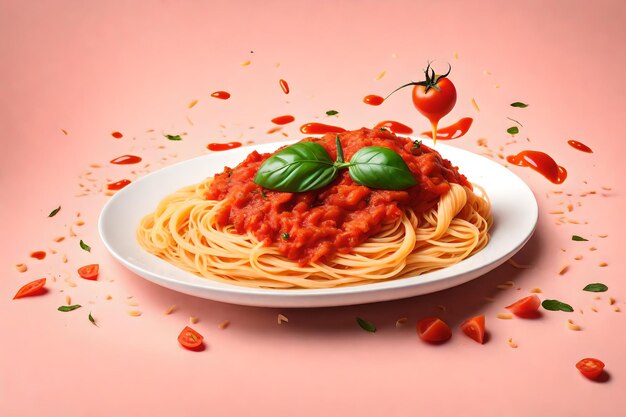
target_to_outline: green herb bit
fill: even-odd
[[[573,235],[572,237],[572,241],[588,241],[588,239],[582,237],[577,235]]]
[[[69,312],[77,309],[81,307],[81,305],[77,304],[75,305],[68,305],[70,306],[65,305],[58,307],[58,309],[56,310],[63,312]]]
[[[411,146],[411,151],[413,151],[419,149],[421,147],[422,141],[418,139],[414,141],[412,147]]]
[[[547,310],[552,311],[557,311],[572,312],[575,310],[569,304],[556,300],[547,299],[542,302],[542,307]]]
[[[82,249],[88,252],[91,252],[91,247],[85,243],[84,244],[83,240],[80,240],[79,244]]]
[[[267,196],[264,189],[261,189],[261,195],[263,199],[267,199]]]
[[[95,326],[98,327],[98,326],[96,322],[91,313],[89,313],[88,318],[91,323]]]
[[[377,330],[376,326],[372,323],[361,318],[357,317],[356,321],[360,327],[364,330],[368,332],[375,333]]]
[[[164,135],[168,140],[177,141],[183,140],[182,139],[181,135],[173,135],[165,134],[167,135]]]
[[[599,283],[593,283],[586,285],[583,289],[583,291],[594,292],[605,292],[609,289],[608,288],[605,284]]]
[[[515,102],[510,104],[512,105],[510,106],[520,108],[524,108],[528,107],[528,104],[521,102]]]
[[[61,210],[61,206],[58,207],[50,212],[48,216],[49,217],[53,217]]]
[[[284,233],[281,235],[284,240],[289,240],[290,236],[289,234],[285,232],[286,233]]]
[[[326,115],[331,116],[337,115],[338,113],[338,111],[334,110],[328,110],[330,111],[326,111]]]
[[[514,135],[519,133],[519,128],[517,126],[513,126],[507,129],[507,133]]]

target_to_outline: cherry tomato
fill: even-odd
[[[461,324],[461,331],[469,337],[477,342],[482,344],[484,343],[485,329],[485,315],[480,315],[468,319]]]
[[[44,286],[46,282],[46,278],[42,278],[31,282],[21,287],[16,294],[13,299],[17,299],[29,296],[41,295],[44,291]]]
[[[423,341],[436,344],[445,342],[451,338],[451,331],[448,325],[440,319],[436,317],[430,317],[420,320],[417,324],[417,332],[419,336]]]
[[[457,97],[456,89],[453,83],[447,78],[440,78],[431,87],[420,85],[415,85],[412,91],[412,98],[415,108],[422,114],[435,124],[452,110],[456,103]]]
[[[179,343],[184,347],[191,350],[197,350],[202,346],[203,342],[203,336],[188,326],[186,326],[179,335],[178,338]]]
[[[519,317],[528,318],[535,317],[539,314],[538,310],[541,304],[541,302],[537,295],[530,295],[532,296],[525,297],[506,307],[508,309],[514,314]]]
[[[586,377],[593,380],[598,378],[602,374],[605,364],[601,361],[597,359],[593,358],[585,358],[576,363],[576,368]]]
[[[99,272],[99,264],[91,264],[89,265],[85,265],[78,269],[78,273],[80,277],[85,279],[92,280],[96,280],[98,276]]]

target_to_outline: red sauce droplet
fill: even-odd
[[[515,155],[511,155],[506,158],[509,163],[519,166],[529,167],[541,174],[553,183],[558,184],[562,183],[567,177],[567,170],[557,164],[552,157],[543,152],[530,150],[526,150]]]
[[[396,121],[392,121],[388,120],[389,121],[383,121],[377,124],[373,129],[379,129],[384,128],[389,130],[397,134],[409,134],[413,133],[413,129],[408,126]]]
[[[270,121],[273,123],[279,125],[284,125],[292,122],[296,119],[293,116],[289,115],[283,115],[285,116],[280,116],[275,118]]]
[[[592,149],[580,142],[575,140],[570,140],[569,139],[568,144],[574,148],[580,151],[588,153],[593,153]]]
[[[301,126],[300,129],[301,133],[308,134],[316,134],[335,133],[339,133],[347,131],[343,128],[335,126],[319,123],[308,123]]]
[[[107,184],[108,191],[109,190],[119,190],[131,183],[131,181],[127,179],[122,179],[122,180],[112,183]]]
[[[231,97],[231,94],[225,91],[216,91],[211,94],[211,98],[212,97],[220,99],[225,100]]]
[[[110,163],[115,164],[125,165],[130,164],[134,164],[138,163],[142,161],[142,158],[134,155],[122,155],[122,156],[115,158],[110,161]]]
[[[112,136],[117,139],[121,139],[123,136],[123,134],[121,132],[115,131],[113,133],[112,131]]]
[[[465,135],[468,131],[472,124],[473,120],[472,118],[467,117],[461,119],[452,125],[443,128],[437,129],[437,139],[442,140],[447,140],[456,139],[461,137]],[[432,138],[433,136],[432,131],[422,132],[421,135],[426,136]]]
[[[281,88],[285,94],[289,94],[290,91],[288,83],[285,80],[281,79],[280,78],[279,83]]]
[[[241,146],[243,145],[239,142],[230,142],[226,143],[210,143],[207,147],[209,150],[214,151],[223,151],[233,149]]]
[[[46,256],[46,252],[44,251],[35,251],[30,254],[31,257],[39,260],[43,260]]]
[[[376,95],[366,95],[368,96],[364,97],[363,102],[369,105],[376,106],[380,105],[384,102],[384,98],[380,96]]]

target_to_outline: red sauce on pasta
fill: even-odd
[[[273,154],[253,152],[235,168],[226,168],[221,174],[216,174],[206,195],[208,199],[229,201],[217,212],[216,219],[221,226],[232,224],[240,234],[251,232],[266,245],[274,245],[287,257],[304,265],[310,262],[329,259],[336,253],[346,253],[379,231],[383,224],[395,221],[402,217],[403,209],[410,207],[417,212],[422,212],[435,206],[441,195],[450,190],[449,182],[458,183],[471,187],[466,178],[436,151],[424,145],[416,147],[411,139],[396,136],[393,132],[362,128],[356,131],[339,133],[344,152],[345,160],[349,160],[356,151],[366,146],[381,146],[391,149],[401,155],[417,181],[417,185],[401,191],[371,189],[353,182],[347,170],[342,170],[334,181],[321,189],[300,193],[278,192],[264,189],[252,181],[262,163]],[[309,137],[302,140],[317,142],[325,148],[332,158],[336,158],[335,133],[330,133],[320,138]]]

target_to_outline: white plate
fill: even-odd
[[[225,165],[234,167],[252,151],[269,152],[292,142],[283,142],[240,148],[195,158],[167,167],[141,178],[122,189],[103,208],[99,221],[99,233],[106,247],[124,266],[147,280],[173,290],[199,297],[236,304],[271,307],[315,307],[349,305],[398,299],[434,292],[462,284],[484,274],[500,265],[515,254],[530,238],[535,228],[538,216],[538,206],[533,194],[527,185],[509,170],[486,158],[448,145],[438,143],[435,148],[472,181],[482,186],[491,200],[494,219],[490,242],[481,251],[453,266],[418,276],[365,285],[332,289],[308,289],[278,290],[247,288],[204,279],[182,270],[144,251],[136,242],[135,232],[140,219],[146,214],[153,211],[159,201],[166,195],[183,187],[200,181],[215,173],[222,171]]]

